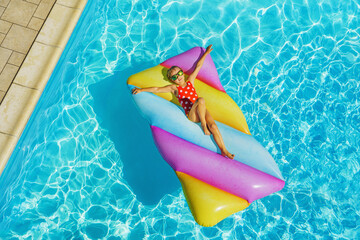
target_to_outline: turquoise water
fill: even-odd
[[[359,79],[360,69],[360,3],[356,0],[333,1],[329,0],[245,1],[105,1],[89,0],[86,10],[43,94],[0,180],[0,238],[6,239],[160,239],[164,237],[175,239],[360,239],[360,174],[359,155],[360,137]],[[256,139],[265,146],[275,159],[286,181],[284,189],[251,204],[249,208],[231,216],[212,228],[204,228],[195,223],[188,208],[177,179],[155,150],[147,125],[141,118],[135,109],[125,83],[129,75],[155,65],[194,46],[205,46],[214,44],[212,56],[225,89],[241,108]]]

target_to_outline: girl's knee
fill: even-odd
[[[199,97],[197,100],[199,104],[205,104],[205,99],[203,97]]]
[[[217,123],[212,123],[208,125],[210,131],[213,132],[218,130],[218,128],[216,124]]]

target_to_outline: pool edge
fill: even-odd
[[[63,52],[70,37],[88,1],[88,0],[73,1],[60,0],[56,1],[41,30],[35,40],[16,76],[13,83],[4,98],[0,107],[0,177],[2,173],[34,109],[47,83],[51,76],[60,57]]]

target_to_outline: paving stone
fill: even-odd
[[[10,86],[19,68],[19,67],[10,64],[6,64],[6,65],[0,75],[0,90],[6,92]]]
[[[2,47],[6,48],[25,54],[28,52],[37,34],[38,33],[34,30],[19,26],[20,25],[13,24],[9,32],[6,36],[1,45]]]
[[[27,26],[37,7],[37,5],[20,0],[12,0],[9,4],[2,16],[1,18],[9,22],[18,24],[22,26]]]
[[[0,20],[0,33],[2,33],[7,34],[9,30],[11,27],[12,23],[6,21]]]
[[[28,25],[28,28],[30,28],[34,30],[39,31],[41,28],[44,22],[44,20],[39,18],[33,17],[30,21]]]
[[[10,1],[11,0],[0,0],[0,6],[5,7],[7,7]]]
[[[1,33],[0,34],[0,44],[1,44],[6,35]]]
[[[11,55],[12,51],[8,49],[2,48],[0,46],[0,73],[1,73],[7,62]]]
[[[28,2],[39,5],[39,3],[42,1],[40,0],[25,0]]]
[[[8,61],[9,64],[14,64],[12,65],[20,66],[22,63],[25,57],[25,54],[20,53],[13,51],[9,60]]]
[[[2,15],[5,10],[5,8],[4,7],[0,7],[0,17]]]
[[[40,18],[42,19],[46,19],[51,9],[55,2],[55,0],[42,0],[39,5],[34,15],[34,17]]]

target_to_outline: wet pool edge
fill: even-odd
[[[77,0],[73,1],[65,0],[58,0],[54,5],[40,32],[36,38],[14,80],[14,81],[3,100],[0,106],[0,177],[30,117],[33,112],[46,85],[56,66],[83,11],[88,1],[89,0]]]

